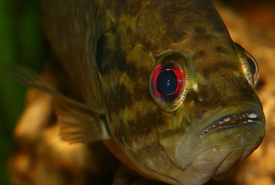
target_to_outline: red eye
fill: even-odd
[[[157,103],[162,105],[162,109],[166,105],[172,104],[181,98],[183,93],[185,76],[182,69],[177,63],[173,62],[163,62],[155,67],[154,71],[152,72],[151,77],[150,88],[152,96],[157,102]]]

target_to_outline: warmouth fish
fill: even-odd
[[[259,146],[265,134],[265,120],[260,101],[254,91],[259,75],[257,62],[246,50],[232,41],[226,28],[211,0],[47,0],[42,0],[44,30],[52,48],[68,76],[69,87],[77,92],[77,101],[59,93],[50,85],[31,79],[24,83],[50,92],[55,97],[55,107],[61,129],[60,134],[61,138],[71,143],[81,142],[86,143],[102,140],[108,149],[122,162],[142,176],[169,184],[188,185],[202,185],[213,177],[218,179],[228,172],[238,163],[243,160]]]

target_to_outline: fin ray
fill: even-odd
[[[69,99],[64,102],[64,98],[62,101],[56,101],[55,109],[58,116],[58,122],[60,125],[60,135],[62,139],[71,143],[75,143],[79,142],[86,143],[109,138],[107,130],[105,123],[100,119],[99,112],[96,113],[92,110],[87,108],[80,104],[76,104]]]
[[[102,109],[94,108],[72,99],[64,95],[57,90],[47,79],[33,71],[27,68],[16,65],[8,65],[1,68],[1,73],[7,78],[15,82],[47,92],[53,96],[54,108],[57,116],[58,124],[60,124],[60,138],[71,143],[83,142],[86,143],[109,138],[107,130],[106,124],[100,117],[100,115],[104,115],[104,110]]]
[[[1,72],[3,75],[5,77],[13,81],[23,85],[35,88],[51,94],[60,94],[50,83],[48,80],[43,77],[32,70],[29,69],[15,64],[11,64],[13,65],[9,65],[1,66]]]

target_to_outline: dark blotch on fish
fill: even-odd
[[[206,54],[204,51],[200,50],[201,51],[196,51],[193,55],[192,57],[194,61],[195,60],[203,58]]]
[[[164,115],[160,113],[159,109],[155,111],[147,114],[143,116],[139,115],[139,112],[137,112],[136,118],[132,120],[128,120],[128,124],[131,129],[133,137],[134,138],[138,138],[146,136],[148,136],[153,132],[159,129],[158,128],[167,123],[163,120],[166,120]],[[152,125],[148,125],[149,122]]]
[[[96,60],[99,72],[103,75],[107,74],[114,70],[125,71],[126,57],[125,53],[124,53],[120,47],[121,46],[120,41],[120,39],[116,37],[115,42],[115,48],[111,48],[109,42],[110,36],[114,34],[112,29],[107,32],[101,36],[97,43],[97,51]]]
[[[218,53],[229,54],[229,53],[228,49],[223,46],[220,46],[216,47],[216,50]]]
[[[112,93],[106,97],[117,97],[110,100],[109,101],[109,107],[112,112],[114,112],[118,115],[120,112],[120,110],[122,110],[133,105],[134,101],[135,101],[131,95],[128,91],[124,84],[118,85],[120,84],[117,84],[114,89],[114,90],[109,92]]]
[[[205,34],[206,33],[206,29],[204,27],[198,26],[194,28],[194,31],[199,34]]]

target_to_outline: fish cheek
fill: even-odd
[[[166,127],[166,117],[152,99],[150,94],[149,83],[151,71],[154,64],[149,51],[145,50],[142,44],[129,35],[124,35],[124,37],[120,37],[120,31],[113,28],[100,37],[97,44],[97,65],[101,81],[102,89],[105,99],[105,106],[108,111],[107,122],[111,141],[106,141],[109,149],[122,161],[129,166],[145,173],[152,174],[159,168],[166,169],[170,161],[164,153],[163,155],[163,150],[159,144],[159,135]],[[131,42],[133,47],[126,46],[121,42]]]

